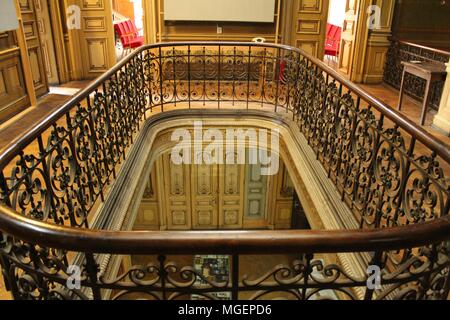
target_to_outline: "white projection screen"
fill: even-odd
[[[275,4],[275,0],[164,0],[164,19],[168,21],[213,21],[236,22],[259,22],[270,23],[274,22]]]

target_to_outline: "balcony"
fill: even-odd
[[[145,46],[135,51],[36,126],[13,141],[0,154],[0,231],[0,261],[6,286],[15,299],[125,299],[141,293],[149,299],[186,299],[194,295],[209,299],[217,298],[217,293],[228,292],[233,299],[265,299],[278,291],[300,300],[320,299],[320,292],[330,292],[339,299],[448,299],[450,284],[449,239],[450,241],[449,195],[450,150],[447,146],[316,59],[295,48],[268,44],[210,42],[206,43],[170,43]],[[143,135],[161,121],[176,117],[181,120],[197,116],[219,117],[261,118],[289,125],[297,138],[305,143],[304,154],[310,155],[311,166],[325,177],[320,185],[330,185],[338,199],[334,205],[344,207],[348,215],[339,218],[356,220],[354,227],[317,230],[125,231],[120,211],[110,203],[132,172],[136,157],[145,145]],[[181,255],[220,255],[229,257],[230,271],[228,277],[218,282],[209,280],[190,264],[172,263],[170,259]],[[275,265],[259,275],[243,274],[242,267],[249,255],[274,256],[288,254],[292,261]],[[147,256],[151,263],[141,266],[111,267],[120,256]],[[377,286],[368,285],[372,278],[368,270],[380,270]],[[79,286],[69,287],[75,270],[79,270]],[[343,261],[357,265],[363,271],[355,275]],[[328,262],[324,255],[344,257],[339,263]]]

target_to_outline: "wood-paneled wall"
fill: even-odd
[[[158,158],[154,165],[147,183],[138,211],[134,228],[138,230],[156,230],[160,229],[177,230],[247,229],[271,228],[280,229],[291,229],[293,198],[295,191],[286,166],[281,162],[278,174],[271,176],[260,175],[261,169],[259,164],[211,165],[175,165],[170,159],[170,154],[165,154]]]
[[[302,49],[316,57],[322,58],[324,54],[325,36],[329,2],[328,0],[294,0],[292,9],[293,19],[292,17],[291,41],[290,39],[291,45]]]
[[[36,6],[36,2],[40,7],[40,1],[26,0],[19,0],[19,5],[23,21],[23,27],[29,58],[30,65],[33,81],[34,89],[37,97],[40,97],[48,92],[48,82],[40,36],[40,29],[43,29],[42,19],[40,24],[36,14],[37,9]]]
[[[17,36],[15,31],[0,33],[0,123],[4,122],[27,107],[31,103],[28,96],[24,76],[20,50],[17,44]]]

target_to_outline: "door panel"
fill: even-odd
[[[346,0],[346,14],[344,22],[340,46],[339,63],[338,67],[340,72],[349,77],[350,77],[352,70],[353,60],[355,48],[355,42],[357,22],[358,6],[359,1],[355,0]]]
[[[38,26],[39,33],[43,55],[46,73],[49,84],[58,84],[59,82],[58,72],[56,59],[50,19],[49,12],[48,3],[44,0],[35,0],[36,14]]]
[[[192,220],[194,229],[218,229],[218,204],[217,200],[218,194],[218,165],[212,165],[202,164],[200,165],[192,165],[192,174],[191,178],[192,186]]]
[[[36,8],[33,0],[19,0],[19,5],[23,20],[24,33],[27,45],[33,82],[37,98],[48,92],[47,73],[46,75],[43,53],[39,33],[39,26],[36,14]]]
[[[190,165],[175,165],[170,159],[170,154],[165,154],[163,159],[164,169],[164,175],[166,200],[167,224],[168,230],[186,230],[191,229],[191,216],[190,193],[191,195],[190,186]]]
[[[80,44],[82,54],[83,74],[83,78],[95,78],[102,74],[115,65],[116,61],[115,50],[115,40],[112,17],[112,4],[110,0],[85,0],[81,2],[81,17]],[[79,50],[77,47],[73,49]]]
[[[130,0],[113,0],[113,9],[117,12],[133,21],[135,20],[134,13],[134,3]]]
[[[245,191],[244,196],[245,201],[244,220],[244,228],[252,228],[267,227],[266,206],[268,177],[261,174],[261,164],[247,164],[246,168]],[[247,160],[249,156],[249,151],[247,151]],[[250,163],[248,160],[246,163]]]
[[[324,53],[324,49],[326,26],[328,11],[328,0],[295,0],[294,3],[292,31],[291,45],[303,49],[308,53],[322,60]]]
[[[280,165],[280,169],[276,177],[276,181],[275,185],[276,189],[275,195],[276,193],[275,210],[273,211],[274,217],[274,225],[275,229],[291,229],[291,218],[293,203],[294,186],[286,166],[282,162]]]
[[[30,101],[27,93],[23,71],[19,47],[16,44],[14,32],[4,32],[0,34],[0,124],[3,122],[8,120],[15,115],[29,106]]]
[[[157,166],[154,164],[149,178],[146,184],[141,202],[138,211],[135,224],[136,226],[135,230],[159,230],[160,226],[162,225],[162,221],[160,221],[159,216],[158,195],[158,191],[156,175],[156,170]]]

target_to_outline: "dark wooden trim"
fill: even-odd
[[[348,252],[367,252],[377,250],[395,250],[407,247],[417,247],[450,239],[450,216],[446,216],[431,222],[393,228],[373,229],[341,230],[299,230],[261,231],[110,231],[72,228],[63,226],[53,225],[21,216],[6,206],[0,206],[0,227],[2,231],[15,236],[22,240],[49,247],[84,252],[120,254],[178,254],[189,253],[204,254],[208,253],[271,254],[275,252],[292,253],[325,253]]]

